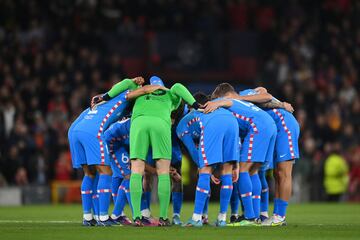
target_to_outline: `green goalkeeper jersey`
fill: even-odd
[[[152,93],[141,96],[137,98],[135,104],[133,108],[132,116],[132,120],[140,116],[151,116],[158,117],[164,120],[171,125],[171,112],[179,107],[182,99],[189,104],[192,105],[195,103],[195,99],[191,94],[186,87],[181,84],[177,83],[172,86],[171,90],[158,90]]]

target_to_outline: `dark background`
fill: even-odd
[[[72,120],[88,105],[91,96],[107,90],[115,83],[126,77],[159,75],[169,85],[175,82],[182,82],[193,92],[201,90],[209,94],[218,83],[226,81],[236,86],[238,90],[245,87],[264,86],[277,98],[291,103],[296,109],[295,115],[301,126],[301,159],[295,167],[294,192],[298,199],[313,200],[323,200],[325,195],[323,184],[323,165],[330,154],[340,154],[348,163],[350,181],[347,200],[359,200],[360,184],[360,146],[359,142],[360,114],[359,78],[360,50],[360,2],[347,0],[302,1],[262,0],[219,0],[199,1],[151,0],[111,1],[85,0],[25,1],[1,0],[0,6],[0,185],[48,184],[53,180],[80,179],[81,173],[72,170],[67,141],[67,130]]]

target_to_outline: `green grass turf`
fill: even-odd
[[[120,240],[124,239],[141,240],[155,239],[158,240],[165,239],[169,240],[178,239],[230,239],[234,240],[243,239],[274,239],[278,240],[283,239],[360,239],[360,204],[291,204],[288,210],[288,226],[284,227],[235,227],[217,228],[213,227],[193,228],[172,227],[166,228],[151,227],[145,228],[123,227],[94,227],[88,228],[80,226],[81,218],[81,207],[78,205],[56,205],[36,206],[14,207],[0,207],[0,239],[6,240],[17,239],[34,239],[38,240],[43,239],[51,240],[62,239],[74,239],[89,240],[93,239],[102,240],[115,239]],[[184,204],[182,215],[182,219],[185,220],[191,216],[193,204]],[[218,208],[218,204],[211,204],[209,211],[211,220],[215,219]],[[158,214],[158,207],[154,205],[154,215]],[[70,221],[68,222],[56,222],[58,221]]]

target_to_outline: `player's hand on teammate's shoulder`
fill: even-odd
[[[267,93],[267,89],[263,87],[258,87],[254,89],[256,90],[255,91],[259,94]]]
[[[284,109],[289,112],[292,113],[294,112],[294,109],[290,103],[284,102],[283,101],[284,107]]]
[[[151,93],[157,90],[169,90],[165,87],[160,85],[146,85],[141,88],[147,93]]]
[[[91,105],[91,109],[93,109],[95,105],[101,102],[102,100],[103,102],[103,94],[99,94],[97,95],[93,97],[92,96],[90,107]]]
[[[219,108],[219,106],[217,102],[208,102],[204,104],[204,113],[210,113],[214,111]]]
[[[132,81],[134,81],[137,85],[142,86],[143,85],[145,81],[143,77],[139,76],[132,79]]]

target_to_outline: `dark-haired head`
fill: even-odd
[[[211,96],[211,100],[212,99],[223,97],[227,94],[230,93],[236,93],[234,88],[231,84],[227,83],[221,83],[216,87]]]
[[[196,101],[197,102],[202,105],[203,105],[210,100],[208,96],[209,95],[204,94],[206,93],[200,92],[198,92],[193,95]]]

